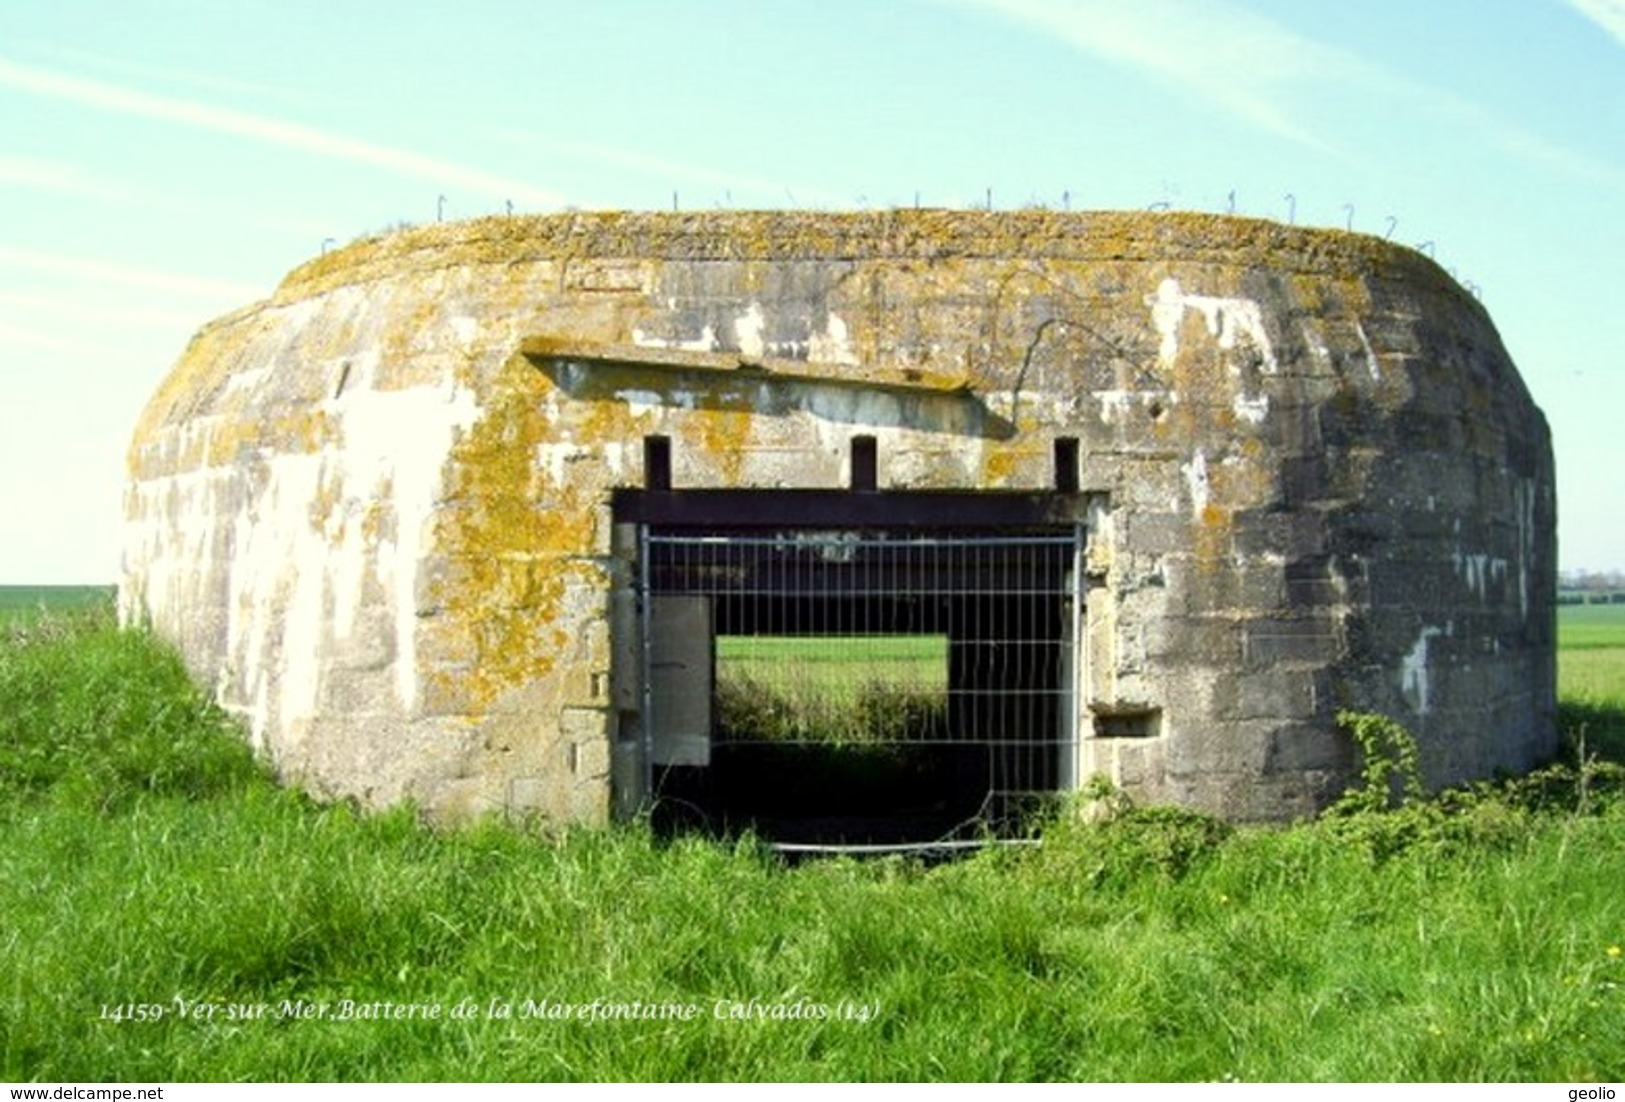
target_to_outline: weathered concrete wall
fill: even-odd
[[[1385,711],[1417,733],[1432,784],[1527,767],[1554,751],[1554,496],[1548,432],[1481,307],[1424,257],[1368,237],[1200,215],[896,212],[861,214],[571,215],[447,224],[354,245],[296,269],[271,298],[214,322],[197,335],[141,419],[131,450],[123,598],[127,615],[151,619],[292,779],[380,804],[410,798],[447,815],[506,809],[592,822],[608,815],[610,763],[627,675],[612,658],[611,595],[629,579],[615,543],[608,492],[642,482],[642,437],[671,436],[675,484],[684,487],[843,487],[851,435],[879,438],[881,488],[1047,488],[1055,437],[1079,439],[1082,489],[1102,495],[1091,541],[1085,705],[1100,722],[1081,759],[1146,798],[1176,800],[1243,819],[1310,813],[1345,783],[1353,755],[1330,721],[1338,707]]]

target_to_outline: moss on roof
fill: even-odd
[[[361,283],[413,269],[585,259],[642,259],[699,261],[915,259],[1023,257],[1088,261],[1186,260],[1318,274],[1402,279],[1456,289],[1446,273],[1416,251],[1376,237],[1333,229],[1290,226],[1266,220],[1190,212],[1060,212],[1044,210],[997,212],[925,209],[835,213],[799,211],[577,212],[553,215],[501,216],[418,227],[356,242],[305,263],[290,273],[276,293],[279,300],[298,298],[344,284]]]

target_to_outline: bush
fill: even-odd
[[[720,741],[773,742],[811,742],[829,745],[853,745],[924,741],[944,736],[947,718],[943,695],[911,687],[871,681],[856,687],[850,695],[810,696],[783,690],[745,674],[718,680],[716,691],[717,725]]]
[[[1332,810],[1337,813],[1380,811],[1417,802],[1422,799],[1424,792],[1420,771],[1420,755],[1413,736],[1398,722],[1380,714],[1341,711],[1336,716],[1337,725],[1352,738],[1361,754],[1360,784],[1344,793]]]
[[[108,811],[123,809],[143,794],[206,797],[235,791],[265,777],[231,720],[197,691],[176,655],[147,632],[119,630],[107,610],[68,616],[48,615],[7,624],[0,638],[0,791],[12,798],[46,794]]]
[[[1361,780],[1329,807],[1322,823],[1333,835],[1363,847],[1378,863],[1413,849],[1435,854],[1475,849],[1497,853],[1520,844],[1529,836],[1535,815],[1592,815],[1620,806],[1625,792],[1625,767],[1588,757],[1573,765],[1558,763],[1525,775],[1447,789],[1429,798],[1422,787],[1416,741],[1400,723],[1381,715],[1345,712],[1338,714],[1339,725],[1355,740],[1362,754]]]
[[[1169,805],[1138,806],[1105,778],[1098,775],[1086,783],[1076,799],[1059,801],[1036,830],[1043,843],[1034,859],[1078,883],[1094,888],[1126,889],[1146,880],[1179,881],[1222,847],[1234,832],[1230,824],[1204,813]]]

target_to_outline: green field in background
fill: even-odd
[[[1625,649],[1625,604],[1562,606],[1558,612],[1558,638],[1560,652],[1581,649],[1614,648]]]
[[[1612,701],[1625,709],[1625,605],[1566,606],[1558,611],[1558,639],[1559,697],[1566,700]]]
[[[1558,615],[1558,677],[1559,721],[1564,737],[1578,746],[1582,738],[1588,753],[1598,753],[1613,760],[1625,760],[1625,605],[1561,606]]]
[[[782,691],[820,692],[833,696],[851,696],[867,684],[881,683],[901,689],[937,693],[946,692],[948,685],[948,639],[946,635],[854,635],[846,636],[720,636],[717,640],[717,680],[744,680]]]
[[[60,585],[0,585],[0,617],[34,614],[41,612],[67,612],[104,605],[111,607],[117,593],[114,586]]]

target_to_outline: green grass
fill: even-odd
[[[717,641],[717,669],[719,681],[734,677],[788,693],[829,698],[854,698],[869,684],[879,682],[923,693],[946,693],[948,685],[948,641],[946,635],[870,635],[866,636],[720,636]]]
[[[926,739],[946,721],[949,674],[948,637],[941,635],[863,635],[855,636],[722,636],[717,639],[716,668],[717,721],[720,739],[759,742],[804,742],[846,746]]]
[[[141,633],[118,631],[107,608],[95,608],[65,618],[59,614],[15,619],[0,626],[0,797],[25,808],[35,796],[76,803],[102,811],[123,809],[151,796],[201,797],[237,791],[260,774],[249,751],[227,719],[197,694],[179,660]]]
[[[1583,737],[1586,748],[1614,761],[1625,761],[1625,605],[1590,605],[1560,607],[1558,616],[1560,721],[1567,736],[1577,740]]]
[[[1576,650],[1595,649],[1625,649],[1625,604],[1605,605],[1563,606],[1558,611],[1558,636],[1560,650],[1565,653]]]
[[[150,637],[117,632],[105,614],[0,625],[0,1079],[30,1080],[728,1080],[753,1079],[1617,1081],[1625,1076],[1625,785],[1616,766],[1561,770],[1387,812],[1336,816],[1286,829],[1229,829],[1193,813],[1145,808],[1100,823],[1064,816],[1047,826],[1042,848],[995,851],[934,868],[897,860],[781,865],[749,843],[659,842],[637,827],[541,836],[501,824],[429,831],[407,810],[371,815],[276,788]],[[526,1014],[525,1001],[589,1005],[595,1000],[693,1005],[692,1021],[559,1021]],[[440,1006],[438,1021],[298,1019],[276,1013],[285,1000],[339,1007],[342,1000]],[[770,1013],[848,1005],[868,1019],[752,1020],[749,1003]]]

